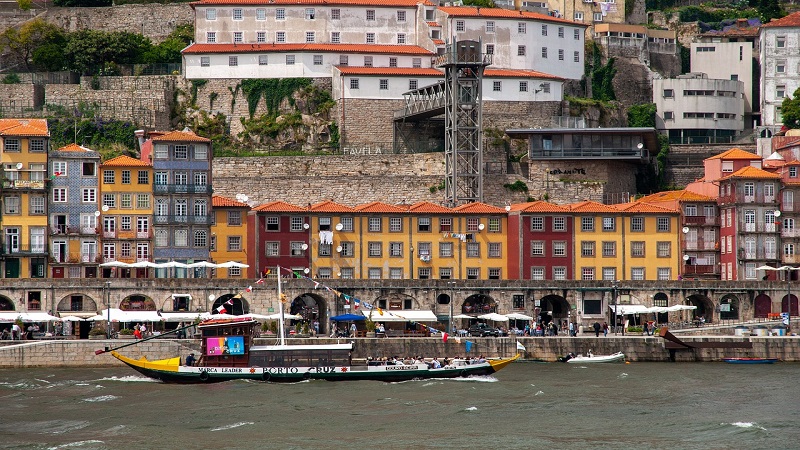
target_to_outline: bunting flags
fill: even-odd
[[[448,335],[449,336],[447,332],[443,332],[442,335],[442,339],[444,343],[446,343],[448,339]]]
[[[516,349],[524,352],[525,350],[526,352],[526,347],[518,341],[516,343]]]
[[[250,293],[248,292],[252,292],[252,288],[253,290],[252,286],[248,286],[245,290],[245,292]]]
[[[264,284],[264,280],[265,279],[261,278],[255,282],[257,283],[255,284]]]
[[[470,341],[465,341],[465,350],[468,354],[471,351],[473,343]]]
[[[227,309],[225,308],[224,304],[216,308],[217,313],[221,314],[225,314],[227,313]]]

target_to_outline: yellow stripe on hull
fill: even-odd
[[[491,365],[495,372],[500,370],[509,364],[517,360],[522,355],[518,354],[515,357],[507,359],[497,360],[488,360],[489,364]]]
[[[148,361],[144,356],[138,360],[131,359],[121,355],[114,350],[110,353],[119,360],[129,365],[142,368],[167,372],[178,372],[180,364],[180,357],[176,357],[172,358],[153,361]]]

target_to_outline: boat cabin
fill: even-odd
[[[250,365],[258,367],[334,367],[351,366],[351,360],[352,344],[324,344],[322,345],[288,345],[262,346],[252,347],[250,355]]]
[[[249,367],[249,352],[258,323],[251,319],[226,319],[224,320],[211,320],[200,323],[197,328],[201,331],[202,347],[202,356],[198,365],[209,367]]]

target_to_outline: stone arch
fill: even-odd
[[[757,296],[754,300],[754,318],[767,318],[772,311],[772,302],[771,298],[767,295],[762,293]]]
[[[56,312],[95,312],[99,310],[97,303],[93,298],[85,294],[79,293],[73,293],[63,297],[58,303],[56,308]]]
[[[719,320],[740,320],[740,302],[737,296],[733,294],[727,294],[720,299],[719,314]]]
[[[473,294],[466,298],[461,308],[462,312],[466,314],[478,315],[497,312],[497,302],[490,296],[483,294]]]
[[[327,333],[326,326],[328,315],[327,304],[324,298],[316,294],[308,293],[295,297],[290,306],[290,313],[299,315],[303,317],[302,322],[307,322],[311,328],[315,321],[319,324],[318,332],[323,334]]]
[[[686,302],[697,307],[693,311],[693,315],[695,318],[704,317],[707,324],[716,320],[715,314],[716,312],[713,303],[705,294],[696,293],[687,297]]]
[[[0,295],[0,311],[14,311],[15,309],[14,305],[14,301],[9,298],[5,296]]]
[[[224,304],[226,312],[226,314],[235,315],[242,315],[250,313],[249,302],[244,297],[238,294],[224,294],[215,299],[211,310],[212,314],[217,314],[217,308]],[[230,300],[232,304],[225,304]]]
[[[156,307],[155,302],[150,298],[142,294],[131,294],[123,299],[120,303],[120,309],[126,311],[155,311]]]
[[[400,310],[422,309],[417,299],[407,294],[400,292],[392,292],[380,296],[376,299],[375,303],[378,307],[389,310],[395,310],[402,309]]]
[[[540,300],[540,306],[534,309],[534,314],[537,321],[545,323],[552,321],[568,320],[571,309],[569,302],[562,296],[552,294],[544,297]]]
[[[782,297],[781,304],[781,312],[787,312],[788,310],[790,316],[798,316],[798,298],[793,294],[788,293]],[[789,300],[791,300],[791,309],[788,308]]]
[[[663,292],[659,292],[653,295],[653,307],[669,307],[669,298],[667,294]],[[666,312],[662,313],[656,313],[656,319],[657,323],[668,323],[669,319],[668,317],[669,313]]]

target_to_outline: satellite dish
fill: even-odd
[[[642,149],[644,148],[644,144],[642,143],[638,143],[637,146],[637,148],[641,150]]]
[[[208,298],[209,300],[210,301],[214,301],[216,297],[214,294],[209,294]]]
[[[307,250],[308,248],[308,244],[303,243],[301,246],[302,250]]]
[[[344,248],[340,245],[341,246],[337,246],[336,251],[339,253],[341,253],[343,249]]]
[[[243,194],[239,193],[241,194],[236,194],[236,200],[242,202],[247,202],[249,198],[248,197],[247,195]]]
[[[689,227],[683,227],[682,230],[683,233],[685,234],[689,232]]]
[[[341,272],[338,272],[337,275],[339,277],[341,277]]]
[[[98,209],[97,211],[95,211],[94,215],[96,216],[94,217],[98,217],[102,214],[101,213]]]
[[[16,164],[16,169],[18,170],[20,170],[24,167],[22,162]]]
[[[103,205],[102,207],[102,211],[105,212],[107,212],[109,209],[108,205]]]
[[[310,269],[308,268],[304,268],[303,272],[306,274],[308,274],[310,271]]]
[[[781,215],[781,211],[777,210],[774,212],[774,216],[776,217],[780,217]]]
[[[341,223],[337,223],[335,227],[335,228],[337,231],[341,231],[343,228],[343,224]]]
[[[304,229],[309,229],[310,227],[311,226],[307,223],[304,223],[303,226]]]
[[[506,205],[505,208],[506,211],[510,211],[511,210],[511,206],[510,205]]]
[[[688,255],[684,255],[683,258],[684,261],[688,261],[690,258],[690,256]]]
[[[478,229],[481,231],[484,230],[485,226],[485,225],[481,223],[481,224],[478,225]]]

